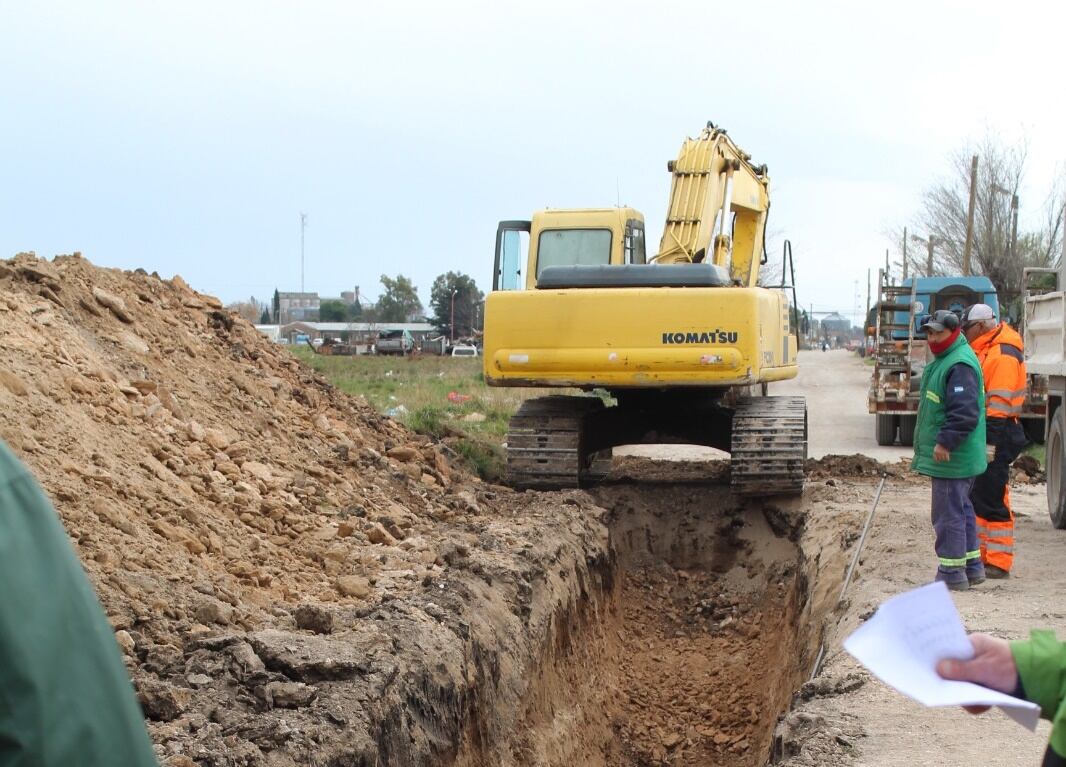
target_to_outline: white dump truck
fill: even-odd
[[[1064,242],[1064,253],[1058,268],[1027,268],[1024,273],[1025,303],[1024,344],[1028,373],[1047,376],[1047,404],[1045,417],[1047,494],[1049,511],[1054,527],[1066,530],[1066,407],[1062,406],[1066,398],[1066,291],[1066,242]]]

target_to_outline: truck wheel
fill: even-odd
[[[1054,414],[1046,443],[1046,462],[1048,509],[1053,525],[1056,529],[1066,529],[1066,478],[1066,453],[1064,453],[1064,439],[1066,439],[1066,408],[1059,407]]]
[[[890,414],[877,414],[875,420],[875,435],[878,446],[890,446],[894,444],[898,423],[897,416]]]
[[[916,423],[916,415],[899,415],[899,437],[901,445],[906,446],[913,446],[913,442]]]

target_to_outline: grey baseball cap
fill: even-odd
[[[958,328],[960,324],[958,316],[953,312],[949,310],[938,310],[932,315],[926,318],[919,328],[924,331],[928,330],[939,331],[947,330],[952,331]]]

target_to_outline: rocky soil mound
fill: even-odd
[[[182,279],[96,268],[76,254],[46,261],[22,254],[0,264],[0,436],[29,464],[53,500],[116,630],[162,761],[171,766],[428,764],[443,760],[474,764],[508,738],[529,677],[558,617],[596,599],[611,571],[605,533],[572,499],[515,495],[456,472],[438,447],[332,387],[211,298],[191,290]]]

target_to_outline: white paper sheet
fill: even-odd
[[[995,705],[1020,724],[1034,731],[1039,718],[1039,707],[1035,704],[973,683],[944,680],[936,673],[935,666],[942,659],[970,659],[974,653],[958,613],[944,583],[935,582],[891,598],[880,606],[874,616],[844,641],[844,648],[878,678],[898,691],[927,706]]]

